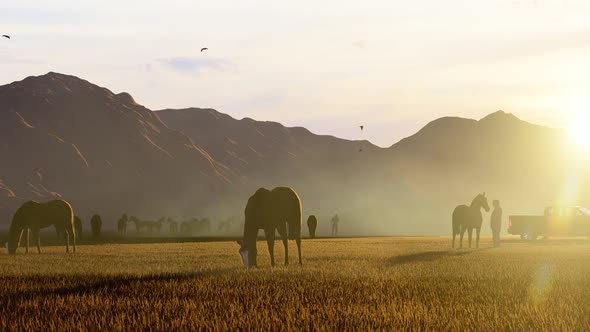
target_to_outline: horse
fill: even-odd
[[[278,187],[270,191],[264,188],[258,189],[248,200],[245,210],[245,218],[243,240],[238,242],[240,246],[239,252],[246,268],[256,265],[257,250],[256,245],[258,230],[263,228],[271,260],[271,265],[275,267],[274,250],[275,231],[278,231],[282,239],[285,251],[285,260],[284,264],[288,266],[288,239],[295,239],[298,248],[299,264],[302,264],[301,255],[301,216],[302,212],[301,203],[298,194],[292,189],[288,187]]]
[[[79,217],[75,216],[74,217],[74,222],[75,232],[78,238],[81,239],[82,239],[82,221]]]
[[[74,224],[74,215],[73,210],[70,204],[64,200],[54,200],[44,203],[40,203],[33,201],[25,202],[14,214],[9,230],[8,241],[6,244],[7,253],[11,255],[15,254],[23,234],[24,230],[27,230],[27,253],[29,244],[29,229],[37,241],[37,248],[39,253],[41,253],[40,244],[40,229],[53,226],[60,230],[64,229],[66,236],[66,252],[69,252],[70,235],[73,242],[73,252],[76,253],[76,234]]]
[[[311,239],[315,238],[315,234],[317,227],[318,222],[316,217],[314,216],[316,215],[310,215],[307,220],[308,230],[309,228],[309,234]]]
[[[140,231],[142,228],[146,228],[146,230],[150,230],[149,229],[150,224],[148,222],[140,220],[140,219],[134,216],[132,216],[129,218],[129,222],[133,222],[135,225],[137,233],[140,233]]]
[[[98,239],[100,236],[102,225],[102,220],[100,216],[96,214],[92,216],[91,221],[91,226],[92,236],[94,239]]]
[[[471,248],[472,236],[472,232],[475,227],[476,231],[476,248],[479,248],[480,232],[483,219],[480,209],[483,208],[487,213],[490,210],[485,193],[477,195],[473,200],[470,206],[460,205],[455,208],[452,215],[452,232],[453,230],[452,248],[455,248],[455,238],[457,234],[460,234],[460,248],[462,248],[462,242],[465,230],[468,230],[469,248]]]

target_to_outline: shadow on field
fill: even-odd
[[[387,260],[387,264],[390,266],[400,265],[405,264],[419,262],[426,262],[435,261],[446,257],[461,256],[465,256],[477,251],[487,250],[485,249],[473,249],[475,250],[463,251],[456,251],[452,250],[446,251],[430,251],[397,256],[392,257]]]
[[[134,285],[142,283],[153,283],[171,281],[182,281],[220,275],[225,274],[236,269],[217,269],[197,272],[173,273],[166,273],[154,275],[137,276],[125,275],[106,276],[104,275],[91,275],[82,277],[78,276],[69,276],[65,275],[52,277],[42,276],[29,277],[26,284],[35,285],[42,284],[47,286],[44,290],[42,287],[29,291],[21,291],[11,294],[11,296],[22,297],[58,295],[62,296],[73,295],[84,295],[100,293],[125,293],[132,289]],[[72,284],[71,286],[54,288],[50,285],[60,285],[67,281]],[[16,277],[22,281],[22,277]],[[1,279],[10,279],[10,277]]]
[[[590,244],[590,238],[582,237],[577,237],[563,238],[555,237],[553,238],[549,237],[547,238],[543,237],[533,241],[514,238],[507,239],[502,241],[502,243],[520,243],[529,245],[542,246],[548,246],[546,245],[554,246],[561,245],[559,246],[580,245],[586,245]]]

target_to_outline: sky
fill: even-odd
[[[11,34],[11,39],[0,39],[0,85],[53,71],[78,76],[116,92],[130,92],[137,102],[151,109],[195,107],[211,107],[235,117],[277,121],[290,126],[304,126],[316,133],[352,139],[367,139],[380,146],[388,146],[414,133],[431,120],[444,116],[458,116],[478,119],[500,109],[532,122],[555,127],[567,127],[578,113],[590,112],[590,2],[583,0],[436,0],[426,1],[370,0],[362,1],[328,0],[272,1],[260,0],[238,1],[109,1],[35,1],[2,1],[0,12],[0,34]],[[202,46],[210,49],[201,53]]]

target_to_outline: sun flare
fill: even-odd
[[[586,150],[590,150],[590,127],[589,129],[590,121],[590,111],[585,113],[580,112],[575,115],[569,126],[569,134],[574,143],[579,146]]]

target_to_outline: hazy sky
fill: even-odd
[[[354,139],[364,138],[385,147],[414,132],[434,118],[451,115],[479,118],[501,108],[526,120],[554,126],[565,126],[574,112],[590,110],[590,2],[585,0],[510,0],[354,1],[334,0],[296,1],[71,1],[2,1],[0,12],[0,34],[12,34],[12,40],[0,39],[0,83],[5,84],[29,76],[54,71],[75,75],[118,92],[127,91],[140,103],[150,108],[212,107],[238,118],[247,116],[262,120],[276,120],[288,125],[303,125],[315,132]],[[200,54],[200,47],[209,47],[209,51]],[[367,126],[363,133],[357,128],[360,124]]]

